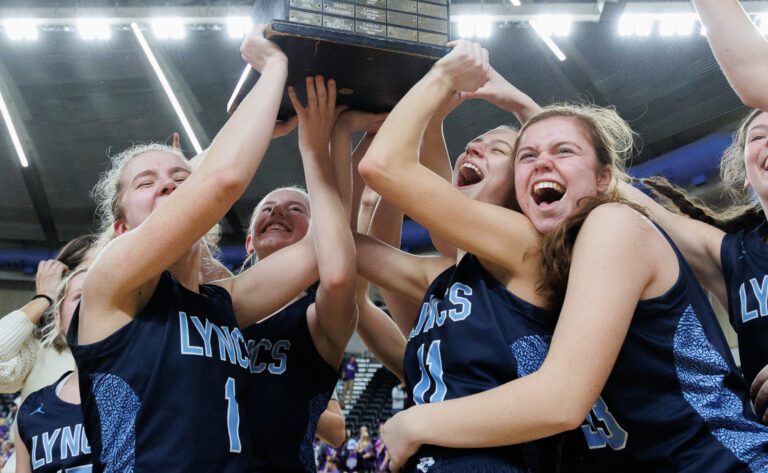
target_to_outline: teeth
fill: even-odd
[[[287,229],[285,226],[278,224],[271,224],[264,230],[267,231],[274,230],[283,231],[287,231]]]
[[[473,164],[468,162],[464,162],[460,167],[460,169],[467,168],[471,169],[475,172],[480,176],[483,177],[483,175],[479,168]]]
[[[549,188],[553,189],[561,194],[565,194],[565,188],[558,184],[554,182],[540,182],[535,184],[533,189],[535,193],[539,193],[541,190]]]

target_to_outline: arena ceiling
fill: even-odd
[[[167,141],[172,132],[183,130],[130,28],[115,28],[109,41],[85,41],[68,28],[43,29],[36,41],[12,41],[0,33],[0,88],[13,115],[31,165],[22,169],[6,128],[0,124],[0,248],[49,248],[93,229],[94,205],[88,194],[107,164],[107,157],[136,142]],[[492,66],[542,105],[556,101],[585,101],[615,106],[642,137],[643,149],[636,162],[653,159],[716,131],[730,129],[746,111],[723,77],[704,38],[698,33],[682,37],[628,37],[617,34],[620,15],[635,3],[661,10],[690,2],[622,2],[575,0],[566,3],[553,0],[523,1],[522,9],[542,13],[592,12],[593,20],[574,22],[570,36],[554,39],[568,58],[559,62],[526,22],[515,20],[519,11],[508,2],[453,1],[454,12],[467,13],[476,9],[491,12],[503,20],[495,23],[490,38],[481,40],[490,51]],[[207,143],[227,120],[226,104],[243,68],[238,43],[220,29],[207,27],[188,30],[185,40],[163,41],[146,36],[171,81],[201,141]],[[183,0],[160,1],[122,0],[87,1],[49,0],[4,0],[0,8],[0,18],[26,15],[106,14],[133,9],[173,11],[247,10],[251,1]],[[232,242],[241,241],[242,227],[254,203],[273,187],[304,182],[294,133],[274,142],[254,181],[225,221],[225,234]],[[445,123],[450,154],[457,157],[466,142],[489,128],[513,121],[510,115],[482,102],[465,103]],[[195,153],[186,137],[181,142],[189,156]]]

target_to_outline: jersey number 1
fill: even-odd
[[[429,399],[429,402],[439,402],[443,401],[447,392],[446,386],[442,378],[443,372],[442,361],[440,351],[440,340],[435,340],[430,344],[425,360],[424,353],[424,343],[420,346],[417,352],[421,377],[413,391],[414,401],[417,404],[422,404],[426,402],[424,398],[434,379],[435,389]]]
[[[227,401],[227,423],[230,448],[229,452],[240,453],[241,451],[241,444],[239,434],[239,412],[236,397],[236,387],[234,378],[228,377],[225,387],[225,398]]]

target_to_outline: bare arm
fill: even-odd
[[[443,101],[458,90],[475,90],[487,80],[487,53],[478,46],[460,41],[454,50],[438,62],[428,74],[408,92],[387,118],[359,167],[360,173],[367,183],[386,200],[400,209],[434,233],[458,247],[497,264],[514,273],[519,271],[526,252],[537,242],[538,235],[525,215],[501,207],[474,200],[457,190],[449,183],[418,162],[422,138],[427,122]]]
[[[345,419],[337,399],[330,399],[327,408],[321,415],[318,421],[317,428],[317,436],[322,440],[333,447],[338,448],[343,444],[345,437]]]
[[[502,109],[513,113],[520,123],[524,124],[534,115],[543,109],[527,95],[515,87],[497,72],[492,67],[490,70],[490,80],[475,92],[461,92],[461,99],[483,99],[493,104]]]
[[[369,236],[356,233],[354,237],[357,250],[357,265],[358,273],[366,279],[381,287],[398,293],[413,300],[421,300],[431,282],[443,271],[456,262],[450,258],[430,256],[417,256],[402,251],[385,244]]]
[[[90,343],[104,338],[129,321],[143,306],[153,292],[161,273],[177,261],[215,224],[219,221],[248,185],[263,157],[269,143],[287,73],[287,60],[282,52],[262,35],[263,31],[256,28],[248,35],[241,52],[262,74],[258,82],[215,138],[208,151],[208,159],[204,159],[199,168],[136,228],[113,240],[100,254],[92,265],[84,283],[81,308],[80,343]]]
[[[450,158],[446,145],[443,132],[443,123],[446,117],[461,103],[458,94],[452,94],[446,99],[432,116],[427,124],[424,134],[420,152],[420,161],[426,168],[431,170],[448,182],[453,182],[453,175]],[[457,249],[449,242],[435,234],[430,234],[431,239],[434,246],[442,255],[455,258]],[[386,215],[394,211],[385,209],[389,207],[395,208],[382,200],[379,205],[383,208],[377,210],[375,222],[386,221],[385,217],[379,215],[379,213]],[[375,233],[369,233],[389,244],[394,244]],[[401,231],[402,221],[402,212],[399,216],[400,222],[399,231]]]
[[[18,420],[14,423],[13,430],[14,432],[13,437],[15,441],[16,466],[15,471],[17,473],[32,473],[30,454],[26,446],[20,436],[18,428]]]
[[[593,211],[584,224],[576,240],[566,298],[550,347],[542,366],[538,371],[488,391],[458,399],[415,406],[393,417],[384,427],[384,438],[394,465],[399,467],[422,443],[455,448],[477,448],[515,444],[546,437],[578,427],[594,404],[610,373],[623,343],[637,303],[653,280],[663,260],[671,249],[651,225],[637,213],[622,206],[604,206]],[[581,362],[588,357],[591,363]],[[657,255],[650,261],[648,255]]]
[[[733,89],[746,105],[768,111],[768,94],[765,90],[764,81],[768,76],[768,42],[759,32],[737,0],[692,0],[707,31],[706,37],[720,66]]]
[[[236,277],[214,283],[227,289],[232,296],[233,306],[239,325],[244,327],[257,322],[279,310],[318,279],[317,263],[312,237],[309,233],[305,238],[270,255]],[[277,273],[280,277],[276,278]]]
[[[699,282],[708,290],[713,293],[724,307],[728,307],[727,300],[727,292],[723,274],[720,253],[722,242],[725,235],[723,231],[704,223],[670,211],[638,189],[627,183],[621,181],[619,188],[622,194],[631,201],[647,209],[651,219],[661,226],[670,236],[679,248],[694,271]]]
[[[299,118],[299,142],[312,212],[311,225],[320,281],[315,303],[308,311],[310,331],[316,347],[323,358],[333,367],[338,367],[341,362],[344,350],[357,324],[357,310],[354,296],[356,275],[355,248],[349,224],[349,219],[340,198],[329,153],[329,142],[336,116],[336,87],[334,79],[330,79],[327,84],[321,76],[306,79],[308,105],[304,108],[296,97],[294,89],[289,88],[289,96]]]

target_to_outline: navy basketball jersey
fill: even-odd
[[[243,330],[249,353],[250,387],[248,405],[248,424],[253,428],[251,432],[255,459],[255,472],[316,472],[313,445],[318,419],[327,406],[338,377],[337,369],[329,365],[318,352],[311,337],[306,315],[307,309],[314,301],[314,295],[305,295],[276,314]]]
[[[88,473],[92,472],[91,461],[91,449],[83,425],[83,416],[80,404],[72,404],[64,401],[57,396],[56,389],[60,382],[70,375],[71,371],[66,373],[53,384],[30,394],[20,406],[17,418],[19,435],[29,453],[32,471],[36,473],[55,473],[59,472],[76,473]]]
[[[768,246],[765,239],[768,234],[768,223],[764,223],[755,229],[726,235],[721,246],[721,262],[728,295],[728,308],[730,321],[738,336],[739,351],[742,369],[747,382],[751,384],[758,372],[768,364]]]
[[[243,418],[246,397],[248,358],[245,342],[237,325],[230,296],[225,289],[211,285],[200,286],[200,294],[185,289],[169,273],[164,272],[149,302],[129,323],[101,341],[87,345],[76,345],[79,307],[75,312],[70,328],[69,341],[78,369],[86,430],[93,449],[94,470],[108,472],[245,472],[250,470],[252,462],[250,435]]]
[[[565,471],[604,472],[718,472],[768,471],[768,427],[761,425],[752,412],[744,380],[738,372],[723,334],[705,293],[677,248],[665,233],[677,256],[680,277],[665,294],[638,303],[618,357],[601,395],[582,426],[580,434],[568,437],[564,466]]]
[[[466,254],[457,265],[447,269],[432,282],[426,293],[419,316],[408,338],[405,355],[404,366],[409,401],[418,404],[439,402],[485,391],[536,371],[541,365],[548,349],[554,324],[553,314],[534,306],[511,293],[488,272],[474,255]],[[411,459],[409,465],[412,471],[467,471],[522,472],[553,471],[559,463],[558,437],[514,446],[484,449],[448,449],[425,445]]]

